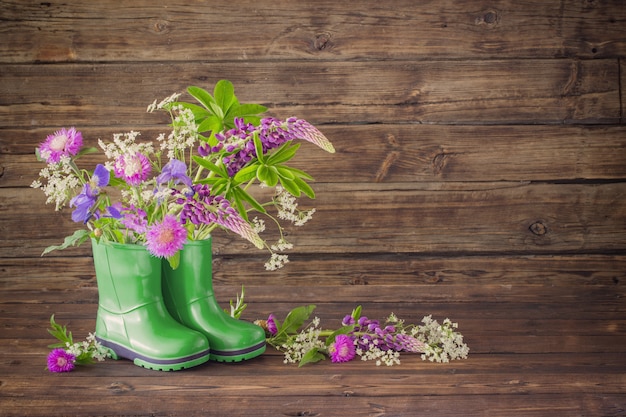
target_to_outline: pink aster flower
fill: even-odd
[[[128,184],[132,186],[136,186],[147,179],[151,171],[151,167],[149,159],[144,155],[138,152],[132,153],[120,155],[116,160],[114,166],[114,170],[115,176],[124,180]]]
[[[47,361],[48,365],[48,369],[52,372],[58,373],[63,372],[69,372],[73,370],[75,366],[75,361],[76,359],[74,355],[65,351],[64,349],[60,348],[55,348],[49,353]]]
[[[336,336],[335,340],[329,348],[329,352],[331,359],[333,363],[347,362],[351,360],[355,357],[356,351],[355,346],[352,339],[349,336],[342,334]]]
[[[167,214],[161,223],[156,223],[148,228],[146,235],[146,245],[150,253],[158,257],[171,257],[183,248],[185,242],[187,237],[187,232],[183,225],[173,216]]]
[[[62,157],[67,156],[67,157],[77,155],[83,144],[83,140],[81,132],[77,131],[73,127],[68,129],[63,128],[53,134],[47,136],[46,140],[40,145],[39,150],[41,157],[45,159],[47,163],[58,163]]]

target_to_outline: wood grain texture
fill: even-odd
[[[225,76],[239,87],[241,102],[260,102],[271,108],[273,114],[282,117],[296,115],[317,124],[334,123],[436,123],[457,124],[620,123],[619,63],[616,59],[594,60],[516,60],[400,62],[393,66],[385,62],[311,62],[304,65],[298,62],[261,62],[250,65],[230,62],[205,64],[184,62],[155,64],[132,63],[108,64],[8,65],[0,67],[4,91],[0,99],[0,115],[6,127],[53,127],[61,121],[71,125],[130,126],[139,129],[144,125],[167,121],[163,116],[146,113],[147,105],[193,85],[209,87]],[[50,87],[56,94],[40,94]]]
[[[278,1],[271,4],[244,1],[239,4],[240,13],[234,13],[231,1],[191,2],[184,1],[119,3],[111,0],[101,1],[96,5],[74,0],[60,5],[50,2],[28,1],[4,1],[0,16],[5,22],[1,34],[5,40],[0,47],[0,62],[135,61],[276,60],[299,59],[318,60],[460,58],[574,57],[587,58],[624,56],[626,52],[625,10],[620,0],[598,2],[570,0],[559,2],[501,0],[497,1],[395,1],[393,7],[372,0],[347,3],[327,1]]]
[[[291,1],[81,1],[0,0],[0,417],[8,416],[443,416],[626,416],[626,134],[624,105],[626,98],[626,8],[621,0],[505,0]],[[56,129],[76,125],[91,147],[117,133],[137,130],[149,141],[165,130],[167,115],[146,113],[147,104],[193,85],[209,88],[222,77],[233,81],[240,101],[265,103],[274,117],[299,116],[317,125],[337,147],[334,156],[306,144],[294,164],[315,176],[316,201],[302,200],[299,205],[318,209],[312,221],[303,228],[288,228],[288,238],[296,245],[285,268],[271,273],[262,268],[268,254],[225,232],[214,233],[213,276],[216,296],[224,307],[245,286],[248,306],[243,319],[254,320],[275,312],[280,318],[297,305],[316,304],[315,315],[332,328],[358,304],[369,318],[383,319],[392,312],[411,323],[427,315],[456,322],[470,348],[469,359],[445,364],[424,363],[419,356],[403,356],[401,365],[388,368],[357,360],[347,364],[322,363],[301,368],[285,365],[281,353],[271,349],[256,359],[240,364],[210,363],[174,374],[149,371],[122,360],[84,367],[70,374],[52,374],[43,369],[51,338],[46,329],[52,314],[80,340],[95,330],[98,291],[89,244],[40,257],[42,250],[77,229],[68,209],[56,214],[40,191],[29,188],[42,166],[34,159],[34,148]],[[81,168],[90,169],[103,158],[91,155],[81,159]]]

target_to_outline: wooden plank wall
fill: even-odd
[[[68,213],[55,213],[40,191],[28,188],[41,166],[34,159],[34,147],[59,126],[77,126],[91,146],[115,133],[138,129],[147,140],[156,137],[166,119],[144,111],[149,103],[194,84],[209,88],[220,78],[231,79],[241,101],[264,103],[276,117],[300,116],[317,125],[334,143],[338,152],[332,157],[309,146],[297,162],[316,178],[317,200],[300,203],[318,209],[312,223],[289,234],[295,246],[289,265],[277,273],[262,270],[265,255],[232,235],[216,234],[215,275],[218,294],[226,300],[245,284],[252,314],[266,314],[276,308],[283,312],[300,303],[318,303],[321,317],[332,318],[362,302],[379,313],[392,310],[415,320],[430,312],[459,321],[474,355],[539,353],[533,333],[541,335],[546,353],[625,352],[623,283],[626,278],[626,131],[623,102],[626,97],[626,9],[622,0],[456,0],[338,1],[320,0],[230,1],[0,0],[0,281],[2,314],[17,321],[6,325],[2,353],[10,356],[17,346],[33,358],[45,354],[47,319],[51,313],[75,322],[83,333],[93,326],[97,296],[89,245],[39,258],[44,247],[58,243],[75,228]],[[609,317],[617,327],[597,334],[566,321],[579,305],[591,320]],[[624,400],[623,386],[587,401],[583,407],[605,411]],[[536,400],[546,408],[553,397],[540,395]],[[508,396],[509,405],[524,408],[519,399]],[[114,414],[123,412],[111,404],[105,409]],[[552,333],[565,326],[569,334]],[[573,363],[585,357],[571,356]]]

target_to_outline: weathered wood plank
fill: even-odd
[[[213,256],[213,279],[217,286],[229,286],[224,295],[236,293],[238,285],[257,286],[264,284],[287,286],[310,287],[321,285],[375,286],[384,285],[436,285],[440,287],[454,286],[504,285],[544,285],[552,287],[571,287],[588,288],[596,286],[617,286],[626,281],[626,257],[622,255],[559,255],[509,256],[505,255],[483,256],[432,257],[415,254],[387,254],[306,256],[294,255],[291,262],[278,271],[266,271],[262,266],[265,257],[262,253],[245,257]],[[3,291],[34,290],[57,291],[71,289],[96,288],[92,257],[66,257],[70,253],[60,252],[53,256],[30,258],[0,258],[0,287]]]
[[[372,396],[356,396],[342,391],[337,393],[327,388],[322,395],[290,396],[285,393],[259,396],[244,395],[213,398],[211,392],[195,391],[193,387],[184,388],[177,397],[168,392],[156,394],[149,386],[142,394],[135,393],[133,385],[111,381],[106,396],[111,401],[104,401],[103,397],[86,395],[81,401],[73,401],[63,406],[62,412],[55,414],[58,397],[50,395],[39,398],[10,397],[2,398],[4,409],[11,410],[9,415],[50,416],[69,414],[79,416],[91,415],[93,409],[104,415],[126,415],[130,409],[135,416],[157,416],[178,415],[182,409],[187,417],[213,415],[245,416],[250,409],[257,415],[268,416],[309,416],[356,417],[378,415],[432,415],[468,417],[490,414],[505,417],[544,417],[548,415],[587,415],[620,416],[626,402],[626,395],[618,394],[597,395],[580,392],[560,394],[538,394],[531,397],[522,393],[502,395],[455,395],[453,401],[447,396],[434,395],[430,396],[415,395],[390,397]],[[199,401],[198,394],[205,395],[205,399]]]
[[[601,59],[583,61],[559,60],[428,61],[404,62],[394,65],[383,62],[312,62],[303,67],[301,63],[285,62],[278,66],[272,63],[260,62],[255,65],[225,62],[209,64],[195,63],[81,65],[77,64],[0,66],[3,93],[0,97],[0,114],[5,128],[70,125],[93,126],[131,126],[135,129],[161,121],[162,117],[144,112],[149,103],[192,85],[211,86],[220,78],[229,78],[235,85],[241,102],[261,102],[271,108],[274,114],[284,117],[296,115],[315,123],[431,123],[464,124],[618,123],[620,118],[619,66],[617,60]]]
[[[318,197],[313,203],[302,203],[301,208],[316,207],[318,211],[305,232],[287,228],[291,240],[295,245],[293,253],[361,253],[394,252],[442,253],[465,252],[534,253],[622,251],[626,248],[626,184],[567,184],[501,183],[471,184],[382,184],[374,190],[369,184],[318,184]],[[39,256],[46,246],[58,244],[77,227],[69,217],[70,212],[54,213],[54,207],[47,207],[46,221],[42,222],[44,196],[39,190],[0,188],[0,213],[20,213],[20,222],[8,217],[0,218],[0,249],[6,257]],[[218,254],[242,254],[250,251],[249,243],[236,236],[217,231],[214,246]],[[89,254],[89,245],[70,252],[77,255]]]
[[[376,1],[342,2],[324,1],[256,2],[245,7],[245,25],[239,13],[232,13],[232,2],[216,1],[206,3],[135,1],[130,5],[109,0],[98,2],[97,6],[74,0],[61,5],[31,1],[4,1],[0,16],[4,23],[0,32],[4,41],[0,47],[0,62],[132,61],[249,60],[281,60],[296,59],[319,60],[459,58],[577,57],[588,58],[626,55],[624,23],[626,14],[619,0],[605,1],[601,3],[570,0],[559,2],[501,0],[497,1],[395,1],[392,9]]]
[[[485,181],[554,181],[611,180],[626,178],[626,126],[490,126],[395,125],[335,126],[329,125],[320,127],[334,143],[337,153],[331,156],[314,146],[304,144],[303,153],[294,159],[294,165],[309,172],[319,182],[352,182],[356,179],[366,182]],[[15,130],[0,131],[0,140],[3,145],[0,155],[0,187],[28,187],[44,165],[34,159],[34,148],[56,129],[34,129],[29,131]],[[121,131],[104,128],[87,128],[81,130],[87,146],[97,146],[97,139],[111,140],[113,134]],[[152,140],[167,129],[149,128],[141,131],[143,140]],[[89,170],[105,157],[85,157],[79,164]]]

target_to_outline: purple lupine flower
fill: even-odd
[[[67,129],[63,128],[53,134],[47,136],[46,140],[40,144],[39,151],[41,157],[45,159],[47,163],[58,163],[62,157],[76,156],[83,145],[83,140],[81,132],[76,131],[74,127]]]
[[[229,201],[221,196],[212,196],[210,192],[210,187],[204,183],[194,186],[194,194],[179,198],[176,202],[182,206],[181,219],[183,223],[191,222],[193,224],[210,224],[214,223],[224,227],[238,234],[252,243],[259,249],[263,248],[264,242],[254,230],[250,224],[231,206]]]
[[[394,345],[394,350],[399,351],[403,351],[415,353],[424,353],[426,348],[426,344],[411,336],[406,334],[399,334],[395,336]]]
[[[356,322],[353,316],[351,315],[347,315],[343,318],[342,322],[342,326],[347,326],[354,325]]]
[[[172,215],[166,215],[162,222],[153,224],[146,232],[146,245],[150,253],[157,257],[170,257],[183,248],[185,242],[187,238],[187,232],[183,225]]]
[[[133,153],[121,154],[116,160],[114,166],[114,172],[117,177],[122,179],[131,186],[136,186],[147,179],[151,171],[151,167],[149,159],[141,153],[137,152]]]
[[[332,363],[336,363],[347,362],[355,358],[356,352],[355,346],[353,340],[349,336],[342,334],[337,335],[334,341],[328,348]]]
[[[185,163],[179,160],[175,159],[171,159],[163,168],[161,173],[156,179],[157,184],[166,184],[173,180],[175,185],[181,182],[187,186],[192,188],[192,181],[187,175],[187,167]]]
[[[76,358],[73,354],[67,352],[61,348],[54,348],[49,354],[47,360],[47,367],[50,372],[60,373],[63,372],[69,372],[73,370],[75,366],[75,362]]]

